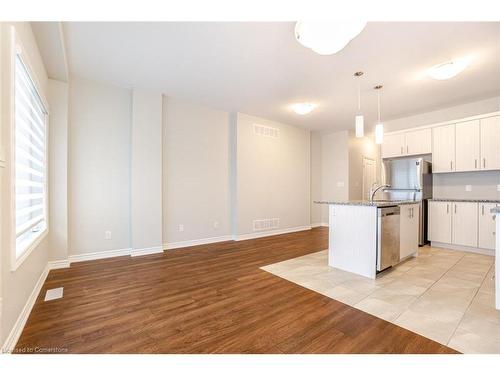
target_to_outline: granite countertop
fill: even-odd
[[[412,204],[419,203],[418,201],[407,200],[395,201],[380,201],[374,200],[376,201],[360,200],[351,200],[347,201],[315,201],[313,202],[319,204],[342,205],[364,206],[381,207],[386,207],[400,205]]]
[[[431,201],[435,201],[462,202],[484,203],[499,203],[500,205],[500,200],[484,199],[454,199],[436,198],[432,198],[428,200]]]

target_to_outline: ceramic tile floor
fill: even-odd
[[[500,353],[500,312],[494,308],[494,281],[493,277],[494,257],[489,256],[428,247],[420,248],[418,257],[408,259],[394,268],[379,275],[377,279],[373,280],[327,266],[328,251],[326,250],[278,263],[262,267],[266,271],[329,297],[335,299],[465,353]]]

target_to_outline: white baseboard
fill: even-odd
[[[258,238],[283,234],[307,230],[311,230],[311,226],[302,226],[298,227],[290,228],[274,230],[261,232],[251,233],[240,235],[236,235],[234,238],[235,241],[239,241]]]
[[[494,256],[495,254],[495,250],[485,249],[452,244],[437,242],[432,241],[430,245],[433,247],[444,248],[444,249],[460,251],[465,252],[470,252],[485,255]]]
[[[214,243],[229,241],[233,239],[231,235],[226,235],[228,236],[223,236],[206,238],[194,240],[181,241],[163,244],[163,249],[167,250],[180,248],[207,244]]]
[[[162,253],[163,251],[163,247],[161,246],[157,246],[153,247],[138,249],[132,249],[130,253],[130,256],[134,257],[137,256],[141,256],[155,254]]]
[[[49,261],[48,264],[48,269],[51,270],[66,268],[70,267],[70,263],[69,259],[65,259],[67,260]]]
[[[2,346],[2,353],[11,353],[15,347],[21,335],[28,318],[39,294],[48,275],[49,271],[49,266],[48,263],[37,281],[33,290],[25,304],[19,316]]]
[[[324,222],[320,222],[318,223],[313,223],[311,224],[311,228],[322,227],[328,227],[329,225],[328,223]]]
[[[109,250],[98,252],[86,253],[82,254],[70,255],[69,258],[70,263],[101,259],[122,256],[127,256],[131,255],[132,248],[126,248],[124,249]]]

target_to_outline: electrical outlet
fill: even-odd
[[[345,186],[345,185],[343,181],[339,181],[338,183],[337,181],[337,187],[340,187],[338,188],[343,187]]]
[[[472,190],[472,186],[470,185],[465,185],[465,191],[467,192],[471,192]]]
[[[105,233],[105,238],[106,240],[110,240],[112,237],[112,232],[110,230],[106,230]]]
[[[179,224],[178,228],[179,232],[183,232],[184,230],[184,225],[183,224]]]
[[[218,221],[214,221],[213,224],[214,229],[218,229],[219,227],[219,222]]]

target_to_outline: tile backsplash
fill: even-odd
[[[466,172],[433,174],[433,198],[456,199],[496,199],[500,200],[500,191],[497,190],[500,183],[500,171],[480,171],[478,172]]]

